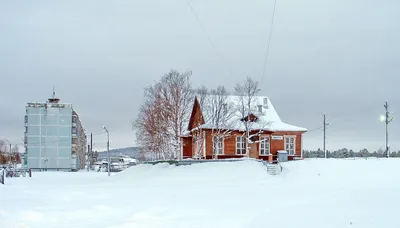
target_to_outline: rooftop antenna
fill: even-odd
[[[51,103],[57,103],[61,100],[58,98],[56,98],[55,93],[55,89],[53,85],[53,90],[52,97],[48,99],[48,102]]]

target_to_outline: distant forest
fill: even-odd
[[[341,158],[362,157],[386,157],[386,155],[383,149],[379,149],[376,151],[371,152],[366,149],[365,149],[358,151],[354,151],[350,149],[345,148],[337,150],[333,151],[331,151],[327,150],[327,157],[330,158]],[[317,150],[304,150],[303,153],[303,157],[306,158],[324,158],[325,156],[323,150],[319,149]],[[400,151],[391,151],[390,156],[391,157],[400,157]]]

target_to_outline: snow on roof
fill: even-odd
[[[252,129],[262,130],[269,131],[306,131],[308,129],[288,124],[282,121],[279,116],[270,100],[267,96],[257,96],[252,99],[251,105],[251,109],[250,113],[259,118],[252,125]],[[243,117],[240,111],[240,96],[228,96],[227,101],[227,106],[233,114],[229,121],[230,129],[234,130],[245,131],[245,126],[241,120]],[[211,96],[207,96],[203,103],[203,107],[201,107],[203,114],[206,123],[198,127],[205,129],[213,128],[212,124],[210,120],[210,114],[207,110],[206,106],[210,104]]]

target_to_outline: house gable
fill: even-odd
[[[198,97],[195,97],[192,111],[191,116],[189,121],[188,130],[190,131],[195,128],[201,125],[205,124],[205,123],[202,111],[201,110],[200,104],[197,98]]]

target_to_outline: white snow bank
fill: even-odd
[[[277,176],[269,176],[261,163],[252,161],[198,164],[189,166],[170,166],[165,164],[151,165],[139,165],[110,177],[105,173],[33,173],[33,178],[8,178],[6,184],[0,188],[0,227],[75,227],[117,228],[188,227],[238,227],[251,228],[266,227],[339,228],[343,227],[366,228],[376,227],[395,228],[400,227],[400,222],[396,217],[400,208],[400,198],[396,197],[400,189],[400,159],[341,160],[329,160],[317,159],[284,163],[284,172]]]

